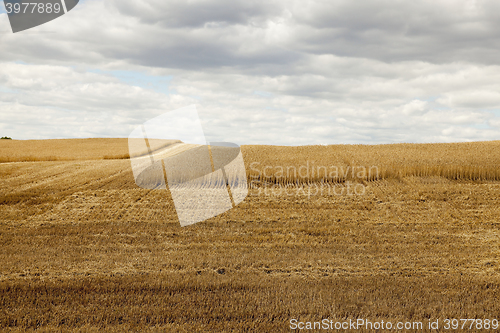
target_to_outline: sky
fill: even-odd
[[[242,144],[303,145],[310,144],[370,144],[412,142],[450,142],[500,140],[500,3],[496,0],[371,1],[333,0],[316,1],[164,0],[84,0],[65,15],[43,25],[13,34],[4,7],[0,5],[0,135],[20,139],[80,138],[97,137],[127,137],[137,126],[164,113],[196,104],[205,134],[215,141],[226,141]]]

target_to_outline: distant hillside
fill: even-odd
[[[0,140],[0,163],[11,162],[40,161],[56,161],[79,160],[119,159],[124,159],[129,158],[128,138],[90,138],[88,139],[62,139],[40,140]],[[169,144],[181,141],[175,140],[163,140],[163,146],[166,142]]]
[[[248,179],[267,184],[297,184],[327,182],[342,182],[347,180],[366,181],[392,178],[397,179],[414,176],[421,177],[435,176],[459,180],[500,180],[500,141],[489,141],[485,142],[418,144],[359,145],[299,146],[295,147],[283,146],[249,145],[241,147],[246,167]],[[0,140],[0,162],[92,160],[129,158],[128,138],[95,138],[93,139],[25,140]],[[155,142],[151,140],[151,146],[158,150],[173,143],[181,142],[173,140],[171,142],[161,141]]]

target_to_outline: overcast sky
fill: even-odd
[[[0,134],[19,139],[35,139],[89,137],[127,137],[135,127],[158,115],[193,104],[197,106],[206,136],[214,139],[242,144],[274,144],[289,145],[312,144],[475,141],[500,139],[500,0],[365,1],[301,0],[268,1],[212,0],[208,1],[164,0],[85,0],[64,16],[36,28],[13,34],[4,7],[0,4]]]

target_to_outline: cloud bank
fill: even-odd
[[[0,134],[22,139],[77,137],[126,137],[135,126],[162,113],[192,104],[197,105],[207,136],[214,141],[224,140],[244,144],[281,144],[286,145],[352,143],[437,142],[489,140],[500,139],[500,66],[497,59],[500,40],[500,4],[495,1],[349,1],[172,1],[86,0],[64,17],[28,31],[12,34],[6,14],[0,15]]]

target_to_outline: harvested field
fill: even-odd
[[[250,180],[263,171],[249,171],[251,163],[273,167],[272,173],[278,171],[277,166],[327,165],[376,165],[387,172],[377,179],[337,179],[333,182],[343,188],[348,181],[365,186],[362,195],[322,191],[328,183],[319,178],[307,179],[286,188],[257,185],[241,204],[221,215],[190,227],[180,228],[169,191],[140,189],[135,184],[129,160],[98,160],[105,151],[89,154],[87,160],[11,163],[0,164],[0,330],[18,332],[34,330],[41,331],[121,332],[125,331],[214,332],[254,331],[273,332],[290,331],[290,320],[317,321],[326,318],[336,321],[361,318],[377,321],[423,321],[450,318],[498,319],[500,315],[500,182],[498,178],[500,141],[469,144],[299,147],[243,146],[242,151]],[[268,177],[260,180],[276,185],[281,177]],[[282,184],[290,184],[298,179],[285,179]],[[467,173],[466,166],[480,171]],[[456,177],[441,170],[454,170]]]
[[[89,139],[65,139],[43,140],[0,140],[0,163],[12,162],[43,161],[59,161],[82,160],[121,159],[129,159],[128,139],[107,139],[91,138]],[[156,149],[160,149],[172,144],[181,142],[177,140],[155,140],[161,143],[154,144],[154,139],[152,144]]]

